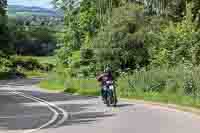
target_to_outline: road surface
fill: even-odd
[[[0,81],[0,133],[70,133],[140,133],[200,133],[200,117],[193,114],[162,107],[138,103],[134,103],[120,102],[117,108],[106,108],[98,97],[91,97],[73,96],[68,94],[56,93],[51,93],[40,89],[34,86],[39,80],[37,79],[31,79],[27,80],[20,80]]]

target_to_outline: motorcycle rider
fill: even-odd
[[[106,93],[104,89],[104,88],[106,85],[106,81],[114,81],[114,79],[111,69],[108,67],[107,67],[102,74],[100,74],[97,78],[98,81],[101,82],[101,95],[104,102],[105,102]]]

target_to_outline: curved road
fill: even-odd
[[[89,97],[75,96],[59,93],[51,93],[40,89],[34,86],[40,79],[32,79],[28,80],[20,80],[0,81],[0,133],[65,133],[69,132],[76,133],[143,133],[200,133],[200,117],[193,114],[163,107],[148,105],[147,104],[135,103],[120,102],[117,108],[108,108],[104,106],[99,98],[95,97]]]

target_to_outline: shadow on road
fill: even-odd
[[[135,104],[117,104],[116,108],[122,108],[132,106]]]
[[[96,122],[102,120],[102,118],[109,117],[111,117],[115,115],[113,114],[106,114],[103,112],[88,112],[90,113],[84,112],[86,113],[82,113],[74,115],[71,116],[68,121],[67,121],[62,125],[67,125],[82,124],[88,124],[92,122]]]
[[[17,87],[17,86],[21,87],[19,86],[33,85],[38,84],[41,80],[43,78],[34,78],[30,79],[18,79],[4,80],[0,80],[0,87],[5,87],[3,86],[11,85]]]

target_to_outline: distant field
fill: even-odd
[[[11,16],[28,16],[32,15],[41,16],[61,16],[59,17],[63,16],[63,12],[59,10],[52,9],[48,9],[39,7],[29,7],[17,5],[8,5],[8,15]]]
[[[56,58],[55,56],[18,56],[16,57],[30,58],[30,57],[39,61],[41,64],[45,64],[46,63],[56,65],[56,61],[57,63]]]
[[[39,62],[43,64],[44,63],[52,64],[55,65],[57,61],[56,62],[56,57],[52,56],[46,56],[42,57],[31,57],[37,59]]]
[[[56,64],[56,57],[52,56],[44,56],[40,57],[36,56],[15,56],[13,57],[15,64],[18,64],[17,71],[23,74],[27,77],[29,78],[32,77],[47,77],[49,71],[51,71]],[[0,72],[0,80],[2,76],[3,77],[5,77],[7,76],[3,73],[2,75]]]
[[[9,11],[8,16],[12,16],[10,17],[15,16],[29,16],[33,15],[40,16],[50,16],[50,14],[49,13],[39,12],[10,12]]]

